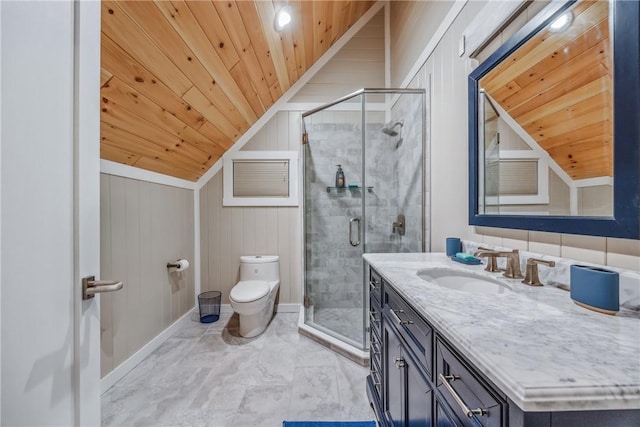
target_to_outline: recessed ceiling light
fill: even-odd
[[[277,12],[274,23],[276,31],[281,31],[291,22],[292,18],[292,9],[290,5],[285,5]]]
[[[572,23],[573,19],[573,15],[571,11],[568,11],[557,18],[551,23],[549,27],[549,31],[556,33],[562,32],[568,29]]]

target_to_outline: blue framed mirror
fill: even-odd
[[[469,75],[469,225],[625,238],[640,239],[640,46],[640,1],[587,1],[552,2]]]

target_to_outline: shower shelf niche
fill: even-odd
[[[332,191],[341,192],[345,190],[359,190],[364,188],[370,193],[372,193],[374,187],[364,187],[360,186],[352,187],[354,186],[351,186],[347,187],[326,187],[326,191],[329,193]]]

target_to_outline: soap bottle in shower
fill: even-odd
[[[344,173],[341,167],[341,165],[337,165],[338,169],[336,173],[335,187],[338,188],[344,188],[345,186],[345,178]]]

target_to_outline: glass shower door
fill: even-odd
[[[363,198],[365,193],[362,162],[363,158],[363,137],[361,104],[362,94],[352,98],[354,111],[340,111],[328,108],[303,117],[306,144],[303,145],[304,159],[304,181],[305,283],[305,323],[357,348],[364,349],[364,318],[363,255],[364,249]],[[337,173],[339,166],[344,174],[343,182],[337,183]]]

